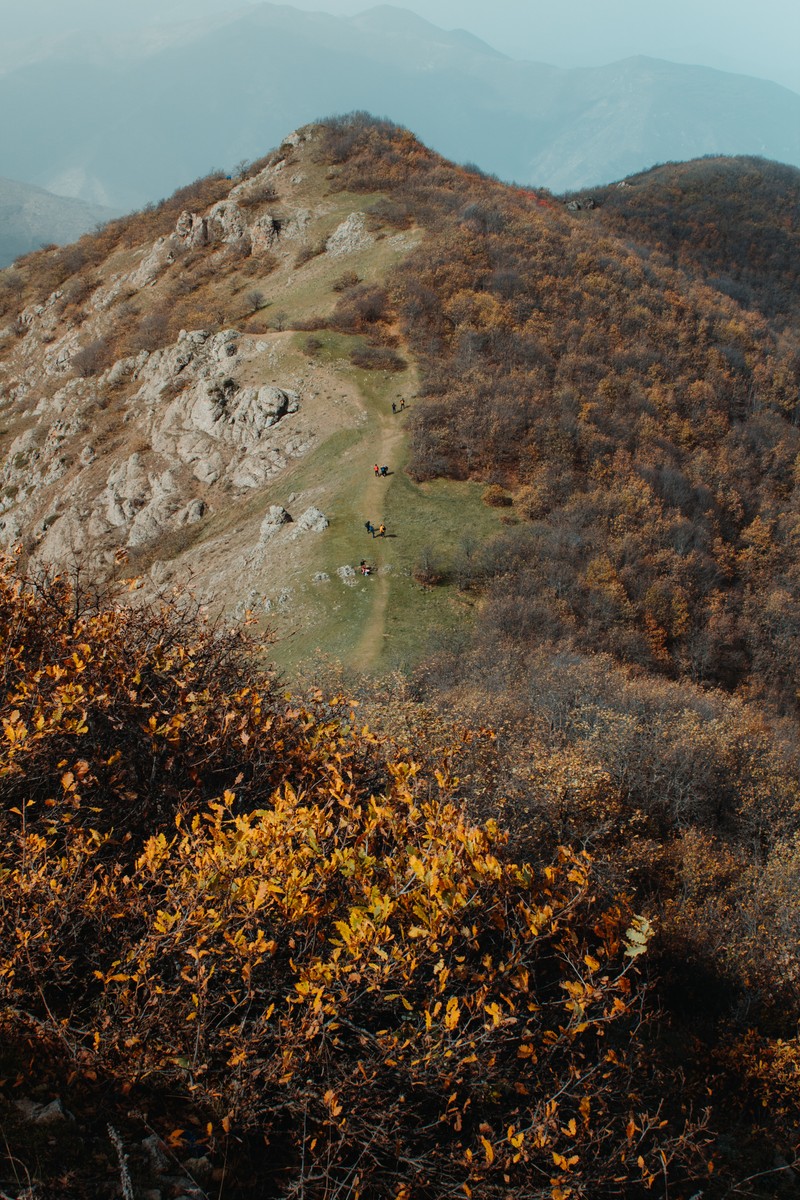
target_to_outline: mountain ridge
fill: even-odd
[[[364,109],[388,114],[453,160],[476,162],[486,171],[557,191],[599,184],[665,160],[690,158],[708,152],[760,153],[800,165],[800,96],[776,85],[706,69],[635,58],[605,67],[570,70],[504,58],[485,44],[416,20],[409,25],[403,9],[388,9],[390,22],[404,33],[386,36],[368,14],[342,18],[262,4],[166,31],[158,27],[129,41],[118,34],[103,44],[114,49],[113,70],[78,37],[58,59],[45,57],[0,76],[0,100],[20,118],[0,133],[0,159],[7,173],[51,188],[71,178],[76,193],[128,209],[156,199],[209,168],[262,154],[264,145],[325,112]],[[128,130],[128,153],[120,155],[121,129]],[[91,111],[93,134],[87,135],[87,116]]]
[[[781,290],[800,268],[793,169],[747,159],[673,163],[573,205],[447,162],[393,122],[355,113],[305,126],[231,179],[219,171],[64,248],[36,251],[0,274],[0,620],[6,648],[2,716],[2,983],[6,1040],[0,1108],[14,1169],[83,1200],[109,1196],[130,1163],[138,1183],[191,1192],[186,1177],[213,1178],[220,1195],[331,1194],[330,1121],[346,1113],[346,1144],[335,1126],[339,1178],[348,1189],[382,1112],[381,1147],[364,1179],[370,1195],[416,1196],[459,1187],[496,1200],[535,1195],[650,1193],[655,1185],[721,1197],[762,1171],[759,1200],[785,1194],[773,1157],[792,1154],[798,1119],[798,732],[800,673],[800,320]],[[748,305],[716,277],[746,262],[762,292]],[[409,921],[387,982],[387,948],[401,903]],[[467,940],[476,991],[466,994],[459,938]],[[407,986],[425,935],[428,977]],[[518,926],[534,958],[501,941]],[[509,969],[487,1005],[487,971]],[[420,1084],[420,1048],[436,1037]],[[614,1045],[608,1013],[628,1024]],[[604,992],[618,960],[618,996]]]
[[[796,326],[792,310],[776,328],[761,314],[671,261],[647,229],[603,228],[605,207],[572,213],[548,196],[500,184],[443,161],[395,126],[358,117],[305,128],[239,181],[210,176],[151,212],[124,219],[75,248],[31,257],[6,281],[2,387],[7,411],[2,536],[8,546],[23,539],[36,559],[64,562],[81,541],[99,570],[125,549],[157,585],[187,568],[203,588],[286,616],[298,639],[320,635],[331,614],[314,599],[313,574],[333,575],[352,562],[370,506],[371,438],[383,445],[401,400],[408,447],[391,466],[397,478],[379,492],[381,516],[406,525],[408,545],[380,544],[380,562],[412,581],[435,493],[446,507],[456,493],[486,540],[502,514],[479,504],[482,486],[502,483],[537,539],[550,519],[589,522],[581,536],[586,547],[601,543],[592,473],[616,444],[626,447],[606,489],[642,487],[662,526],[661,565],[647,584],[649,567],[619,577],[627,598],[593,625],[582,578],[591,565],[582,550],[562,583],[563,634],[586,623],[595,641],[653,669],[677,670],[705,641],[729,550],[749,562],[748,528],[766,522],[777,539],[791,538],[793,525],[775,498],[791,487]],[[325,558],[314,571],[298,526],[268,515],[274,505],[296,519],[313,508],[338,513]],[[657,595],[699,606],[696,626],[673,636]],[[704,668],[717,682],[745,675],[761,641],[743,658],[707,658]],[[364,486],[342,495],[335,445],[349,446]],[[94,419],[105,429],[114,412],[113,455],[85,439]],[[298,573],[284,599],[274,554],[279,546]],[[248,545],[245,577],[230,557],[232,528]],[[743,160],[704,168],[746,180],[753,164]],[[655,611],[667,628],[663,647],[646,631]],[[725,486],[709,455],[728,444]],[[487,570],[479,556],[457,568],[465,580]],[[688,557],[677,550],[691,517],[695,550]],[[354,612],[340,604],[342,639]],[[390,620],[409,607],[406,597],[388,608]],[[776,217],[766,201],[761,210],[765,228]],[[741,618],[739,590],[729,589],[729,600]],[[537,552],[541,562],[556,554],[556,543]],[[786,254],[798,257],[797,239],[785,242]],[[771,455],[758,467],[765,438]]]

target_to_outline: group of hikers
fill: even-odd
[[[386,526],[382,522],[377,528],[369,519],[365,523],[365,529],[373,538],[378,537],[386,537]],[[375,478],[387,478],[390,472],[387,465],[380,466],[375,462],[373,469]],[[367,575],[371,574],[373,569],[362,559],[360,566],[362,575]],[[405,408],[405,399],[401,399],[399,405],[392,401],[392,412],[395,413]]]

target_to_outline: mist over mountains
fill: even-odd
[[[40,248],[42,244],[52,243],[63,244],[74,241],[97,225],[116,215],[112,209],[90,204],[78,199],[55,195],[35,186],[0,178],[0,267],[9,263],[19,256]]]
[[[464,31],[444,31],[404,9],[381,5],[349,19],[264,4],[179,24],[93,38],[75,34],[5,51],[0,78],[0,104],[16,117],[0,130],[0,163],[4,174],[97,204],[129,209],[157,199],[199,174],[262,154],[291,128],[329,113],[368,108],[407,126],[443,154],[507,178],[563,191],[609,182],[658,162],[710,154],[755,154],[800,165],[800,96],[778,85],[743,76],[640,57],[597,68],[570,70],[510,59]]]

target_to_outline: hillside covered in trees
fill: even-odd
[[[756,157],[719,158],[709,157],[685,163],[671,163],[628,178],[621,183],[575,196],[579,203],[591,197],[599,224],[614,235],[639,244],[642,249],[662,256],[665,262],[699,274],[710,285],[776,322],[779,327],[798,320],[798,261],[800,174],[797,168]]]
[[[0,1188],[14,1197],[141,1195],[416,1198],[787,1197],[797,1193],[800,951],[797,527],[800,480],[800,334],[790,288],[798,269],[794,176],[771,163],[708,161],[658,169],[574,212],[548,194],[510,187],[444,161],[393,124],[357,114],[312,126],[238,182],[213,178],[68,250],[39,253],[5,275],[3,433],[29,439],[4,505],[24,536],[1,570],[0,1109],[7,1155]],[[237,493],[234,473],[200,493],[211,517],[161,535],[158,551],[130,536],[137,516],[99,534],[92,558],[46,562],[47,512],[57,528],[57,492],[99,468],[69,441],[70,404],[107,425],[95,451],[106,479],[131,455],[154,475],[164,452],[141,417],[160,402],[131,376],[201,323],[234,381],[284,353],[303,354],[304,378],[354,380],[370,400],[409,399],[388,443],[405,469],[384,502],[408,522],[379,577],[385,609],[415,605],[419,629],[371,671],[323,660],[287,686],[253,627],[178,587],[155,589],[169,553],[202,569],[275,500],[282,476]],[[165,260],[174,227],[200,226],[221,203],[249,216],[234,242],[206,240]],[[350,491],[360,443],[341,428],[309,450],[312,475],[328,472]],[[59,435],[61,474],[48,464],[38,501],[23,482]],[[35,376],[37,357],[73,355],[70,381]],[[303,237],[258,243],[252,221],[301,228]],[[363,621],[362,593],[352,590],[342,621]],[[155,245],[163,265],[132,291]],[[343,223],[353,248],[344,264],[333,252]],[[166,401],[179,404],[186,377],[166,381]],[[411,501],[429,540],[413,542]]]
[[[523,647],[563,639],[583,650],[604,650],[648,670],[765,696],[778,711],[796,712],[799,616],[794,545],[797,526],[800,382],[797,327],[776,330],[764,317],[682,271],[640,252],[531,194],[463,178],[421,149],[406,152],[399,132],[392,137],[383,130],[364,135],[341,169],[348,186],[392,190],[398,221],[410,212],[426,215],[432,235],[396,272],[389,295],[421,368],[425,404],[414,412],[409,470],[416,478],[477,478],[505,492],[513,525],[461,565],[462,579],[491,584],[486,633]],[[800,247],[787,241],[786,275],[797,269]]]

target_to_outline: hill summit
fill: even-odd
[[[304,127],[239,179],[208,176],[151,211],[118,221],[71,248],[34,255],[4,276],[2,537],[7,547],[22,542],[33,562],[63,564],[79,556],[97,573],[112,573],[121,551],[152,588],[191,575],[199,590],[236,611],[266,612],[305,654],[312,638],[367,661],[396,641],[401,659],[429,621],[407,589],[425,559],[441,558],[451,578],[482,580],[496,570],[460,548],[467,530],[487,545],[503,527],[503,507],[480,504],[481,488],[490,483],[513,500],[518,531],[507,528],[505,587],[518,563],[538,599],[517,608],[520,634],[545,604],[550,635],[577,637],[654,668],[690,669],[718,683],[739,680],[771,644],[764,609],[753,626],[744,609],[765,536],[774,552],[794,536],[784,498],[795,486],[797,387],[796,333],[766,319],[647,241],[663,234],[639,224],[640,247],[612,235],[608,222],[621,221],[610,202],[574,212],[548,195],[503,185],[443,161],[398,127],[358,116]],[[710,635],[723,613],[749,631],[734,656]],[[705,167],[717,179],[748,178],[749,162]],[[374,545],[363,529],[368,520],[404,535]],[[375,588],[357,578],[366,551],[377,553]],[[778,209],[764,215],[760,243],[784,218]],[[669,228],[688,212],[679,194]],[[739,222],[740,236],[753,244],[757,231]],[[375,463],[393,471],[376,488]],[[446,619],[434,600],[430,620]]]

